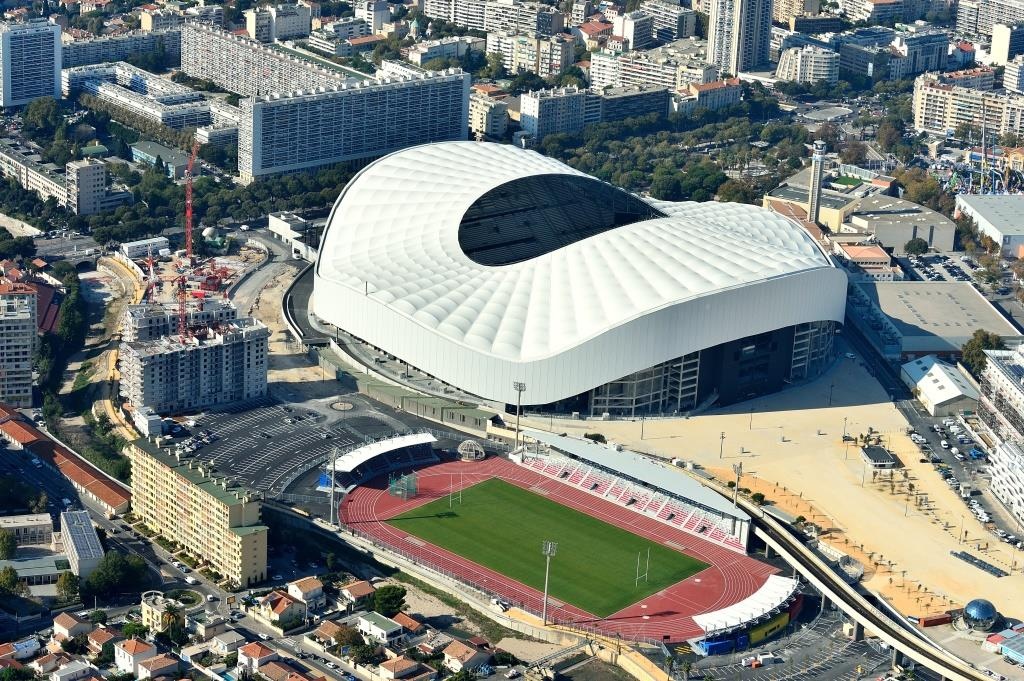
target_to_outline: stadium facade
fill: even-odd
[[[348,184],[334,205],[317,259],[311,311],[321,320],[449,385],[489,401],[516,404],[515,383],[526,383],[521,403],[563,411],[624,416],[681,412],[712,404],[723,405],[769,393],[819,374],[834,358],[834,336],[845,315],[846,277],[806,232],[786,218],[754,206],[722,203],[666,202],[639,197],[539,154],[505,145],[451,141],[410,148],[371,162]]]

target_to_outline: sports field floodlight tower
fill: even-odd
[[[545,540],[542,544],[542,553],[545,557],[546,561],[544,587],[542,615],[542,623],[545,627],[547,624],[548,593],[549,575],[551,558],[557,554],[558,543],[550,540]]]

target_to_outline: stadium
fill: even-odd
[[[478,445],[438,456],[430,449],[431,434],[410,434],[361,445],[340,454],[327,466],[342,493],[337,516],[346,530],[443,578],[463,584],[495,602],[539,616],[544,612],[545,542],[556,544],[550,564],[548,623],[622,639],[669,643],[687,642],[696,650],[709,655],[745,648],[784,630],[803,603],[796,580],[777,574],[776,568],[747,555],[751,519],[740,509],[680,471],[615,447],[538,431],[526,431],[532,442],[504,457],[485,457]]]
[[[670,203],[636,196],[534,152],[491,143],[449,142],[409,148],[370,163],[346,186],[332,210],[316,263],[311,313],[351,337],[454,388],[495,404],[516,404],[518,398],[535,409],[598,415],[668,414],[745,400],[818,375],[834,357],[834,334],[844,318],[846,278],[806,232],[785,218],[754,206],[718,203]]]

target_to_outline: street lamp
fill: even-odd
[[[834,387],[834,383],[830,383],[829,392],[828,402],[828,406],[832,406],[832,396]]]
[[[734,485],[733,503],[734,507],[737,506],[738,495],[741,477],[742,475],[743,465],[742,461],[732,466],[734,472],[736,476],[735,487]]]
[[[720,433],[720,450],[719,459],[723,458],[723,454],[725,434],[724,431]]]
[[[846,441],[847,433],[847,423],[848,417],[844,416],[843,421],[844,425],[843,430],[843,439],[844,443]]]
[[[542,554],[546,557],[544,587],[542,617],[542,623],[545,627],[547,623],[548,594],[550,559],[556,555],[558,546],[557,542],[546,540],[542,544]]]
[[[513,384],[513,389],[517,391],[516,425],[516,432],[515,445],[517,449],[519,445],[520,424],[521,402],[521,396],[526,388],[526,383],[519,381],[515,381]]]

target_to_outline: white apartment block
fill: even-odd
[[[378,80],[367,80],[334,86],[311,94],[278,94],[241,100],[242,119],[239,131],[239,173],[244,181],[268,174],[292,171],[351,160],[377,157],[407,147],[430,142],[467,139],[470,75],[457,69],[428,73],[413,66],[384,61],[377,73]]]
[[[652,18],[653,24],[654,39],[660,43],[668,43],[681,38],[692,36],[696,34],[696,13],[693,9],[674,3],[669,0],[642,0],[639,10]]]
[[[818,14],[820,6],[820,0],[774,0],[772,6],[772,20],[777,23],[783,25],[788,25],[792,17],[801,17],[809,14],[814,15]]]
[[[806,83],[826,82],[833,84],[837,82],[839,74],[839,54],[833,51],[809,45],[801,48],[791,48],[784,51],[780,56],[776,76],[779,80]]]
[[[187,75],[211,81],[229,91],[245,96],[302,91],[310,92],[344,84],[352,72],[315,63],[281,47],[261,44],[208,25],[188,23],[182,27],[182,69]]]
[[[437,40],[425,41],[417,44],[409,49],[408,60],[414,64],[420,66],[434,59],[460,59],[468,52],[472,50],[484,53],[486,46],[485,39],[472,36],[454,36]]]
[[[706,60],[706,42],[693,38],[686,38],[652,50],[628,52],[619,56],[601,51],[591,56],[591,83],[596,90],[605,87],[633,87],[656,86],[674,90],[682,89],[691,83],[708,83],[718,79],[718,69]]]
[[[991,490],[1017,519],[1024,522],[1024,427],[1024,347],[1020,346],[1012,350],[986,350],[986,365],[981,377],[978,416],[998,444],[990,457]]]
[[[201,94],[168,79],[159,77],[137,68],[126,62],[83,66],[63,69],[61,90],[66,97],[79,90],[88,93],[126,113],[175,129],[208,125],[212,120],[211,104]]]
[[[385,24],[389,22],[391,17],[390,6],[386,0],[359,0],[355,6],[355,17],[364,21],[370,28],[371,34],[377,34],[382,32]]]
[[[956,6],[956,34],[979,38],[995,38],[994,26],[999,23],[1009,26],[1024,23],[1024,0],[960,0]]]
[[[913,101],[914,127],[919,131],[942,135],[955,130],[962,123],[984,126],[990,134],[1000,135],[1008,132],[1018,134],[1024,131],[1024,95],[995,91],[988,91],[954,85],[943,81],[939,75],[930,73],[918,77],[915,81]]]
[[[585,122],[586,102],[588,95],[587,91],[572,87],[536,91],[523,94],[520,100],[520,124],[523,131],[531,135],[538,141],[555,132],[571,134],[582,131]]]
[[[475,135],[490,139],[500,139],[505,136],[508,126],[508,105],[503,101],[495,99],[477,93],[470,95],[469,110],[469,123],[470,131]]]
[[[84,159],[67,163],[63,171],[52,164],[43,163],[38,149],[12,139],[0,139],[0,175],[14,179],[23,187],[38,194],[42,201],[52,197],[61,205],[79,215],[88,215],[112,209],[133,199],[127,190],[113,191],[107,188],[106,164],[96,159]]]
[[[575,56],[573,42],[558,36],[547,38],[511,34],[503,32],[490,32],[487,37],[487,53],[501,54],[504,67],[511,73],[531,71],[545,78],[559,73],[572,64]]]
[[[261,43],[269,43],[307,37],[311,31],[311,8],[303,4],[281,4],[277,5],[249,9],[245,12],[246,24],[246,30],[251,38]]]
[[[151,341],[124,341],[120,347],[119,366],[122,377],[120,385],[121,395],[136,408],[148,407],[160,414],[172,414],[265,396],[267,389],[267,346],[270,333],[268,328],[254,318],[237,318],[232,320],[200,329],[188,337],[167,336]]]
[[[32,366],[37,336],[37,295],[35,289],[23,284],[0,281],[0,402],[21,408],[32,406]]]
[[[181,30],[180,26],[150,31],[135,31],[120,35],[99,37],[67,43],[62,46],[62,69],[86,65],[122,61],[135,54],[153,53],[163,50],[171,64],[180,62]]]
[[[616,16],[613,21],[613,34],[624,38],[628,43],[630,50],[639,50],[646,49],[652,46],[654,42],[654,18],[642,11],[634,11]]]
[[[1002,23],[993,25],[989,63],[998,66],[1007,64],[1017,56],[1024,53],[1024,24],[1007,25]]]
[[[178,318],[176,307],[172,309],[158,304],[142,303],[127,306],[120,327],[123,341],[153,341],[165,336],[173,335],[177,332]],[[186,310],[187,322],[190,327],[214,325],[221,325],[238,318],[237,310],[231,301],[212,298],[201,301],[194,301],[187,303]]]
[[[570,21],[571,25],[576,26],[585,22],[590,15],[594,13],[594,8],[590,0],[577,1],[573,2],[570,17]]]
[[[371,31],[369,25],[363,20],[356,17],[347,17],[331,23],[323,27],[321,31],[332,35],[338,38],[345,39],[370,35]]]
[[[762,65],[769,61],[771,18],[771,0],[710,0],[708,39],[709,61],[723,72],[734,76]]]
[[[23,23],[0,23],[0,107],[22,106],[39,97],[60,97],[60,73],[62,66],[61,27],[44,19],[30,19]]]
[[[990,458],[990,467],[991,479],[990,488],[992,492],[1012,515],[1020,522],[1024,522],[1024,450],[1018,442],[1004,442],[998,445]]]
[[[843,4],[847,17],[853,21],[861,21],[872,25],[885,24],[891,24],[904,19],[904,0],[849,0]]]
[[[1003,85],[1005,90],[1012,93],[1024,94],[1024,55],[1019,55],[1006,63],[1003,78]]]
[[[73,573],[83,579],[87,578],[98,566],[104,555],[104,551],[101,544],[88,512],[83,510],[76,511],[65,511],[61,513],[61,540]]]
[[[532,35],[552,36],[564,31],[564,16],[553,7],[533,2],[524,2],[520,0],[424,0],[424,15],[433,18],[440,18],[471,29],[487,31],[502,31]]]

